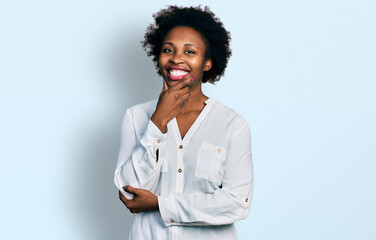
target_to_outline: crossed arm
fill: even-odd
[[[231,144],[228,149],[229,156],[223,166],[225,170],[221,188],[209,194],[193,194],[178,193],[167,196],[159,196],[155,195],[158,184],[158,178],[162,164],[162,158],[157,161],[156,150],[159,149],[159,157],[165,156],[166,144],[163,140],[165,131],[158,123],[158,117],[152,118],[141,140],[136,137],[133,124],[138,122],[133,120],[132,114],[128,112],[123,120],[122,139],[128,143],[122,145],[115,174],[115,184],[120,189],[119,198],[132,213],[137,213],[149,211],[159,211],[166,226],[175,225],[214,225],[229,224],[246,217],[249,211],[253,185],[253,170],[251,154],[251,145],[248,125],[241,117],[233,121],[230,139]]]
[[[123,190],[129,193],[134,195],[133,199],[130,199],[126,198],[119,190],[119,197],[120,199],[129,210],[132,213],[137,213],[149,211],[154,211],[159,210],[158,205],[158,197],[149,191],[144,189],[136,188],[135,188],[131,186],[128,186],[123,188]]]
[[[147,161],[146,157],[152,158],[151,153],[155,152],[154,150],[145,155],[145,159],[131,158],[119,169],[118,174],[115,174],[115,183],[121,191],[119,194],[119,198],[132,213],[136,213],[150,211],[159,211],[166,226],[175,225],[220,225],[233,223],[241,219],[245,218],[248,214],[252,197],[253,181],[253,171],[251,154],[249,130],[243,119],[239,118],[233,122],[233,129],[230,139],[231,143],[228,149],[228,157],[223,166],[225,170],[222,182],[222,188],[210,193],[195,194],[177,193],[166,196],[158,196],[153,193],[155,184],[158,184],[158,176],[160,166],[155,164],[155,159],[149,162],[154,162],[155,167],[148,165],[149,172],[145,172],[139,165]],[[134,176],[132,170],[141,170]],[[140,182],[140,179],[144,179],[150,177],[144,182]],[[163,151],[163,146],[159,149]],[[174,219],[173,223],[169,219]],[[160,164],[159,160],[156,164]],[[127,185],[124,189],[123,185]]]
[[[170,88],[164,80],[163,88],[158,101],[157,107],[151,118],[151,120],[159,129],[162,133],[166,132],[167,127],[167,123],[172,119],[178,115],[183,108],[190,96],[190,89],[187,84],[191,83],[192,79],[189,79],[176,84]],[[148,211],[153,211],[158,210],[158,197],[151,192],[147,190],[130,186],[123,187],[123,189],[126,192],[134,195],[133,199],[127,199],[119,190],[119,197],[120,199],[130,211],[132,213],[136,213]]]

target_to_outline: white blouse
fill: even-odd
[[[220,104],[209,97],[204,108],[182,140],[176,119],[172,119],[167,125],[167,131],[164,135],[150,119],[156,107],[157,100],[134,106],[126,111],[122,124],[120,151],[115,172],[114,182],[118,189],[128,198],[133,198],[132,194],[123,191],[123,186],[128,185],[138,188],[146,189],[158,195],[159,211],[145,212],[135,214],[129,240],[181,240],[185,239],[204,240],[232,240],[237,238],[234,222],[247,217],[250,208],[253,186],[253,172],[250,131],[247,123],[238,113]]]

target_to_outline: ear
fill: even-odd
[[[205,60],[203,71],[209,71],[211,69],[212,65],[212,60],[210,59],[206,59],[208,60]]]

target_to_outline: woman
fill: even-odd
[[[163,78],[163,88],[158,100],[134,106],[127,110],[123,120],[120,152],[115,173],[115,183],[119,190],[120,199],[132,213],[136,213],[129,239],[162,239],[212,239],[230,240],[238,238],[233,223],[248,216],[253,186],[253,173],[249,127],[245,120],[237,113],[203,94],[201,84],[207,82],[214,83],[223,75],[231,52],[229,45],[230,36],[221,23],[208,8],[193,7],[187,8],[171,6],[154,15],[155,24],[148,27],[143,45],[149,56],[153,56],[158,72]]]

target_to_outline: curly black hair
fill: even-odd
[[[213,83],[219,80],[221,76],[223,76],[229,59],[232,53],[229,44],[231,39],[230,34],[224,27],[222,23],[207,6],[203,10],[201,6],[195,7],[187,7],[169,6],[165,9],[163,9],[152,15],[156,22],[150,25],[146,30],[146,33],[144,39],[141,43],[148,56],[153,56],[153,61],[160,75],[158,61],[163,41],[168,32],[175,27],[180,26],[185,26],[190,27],[201,33],[205,40],[206,48],[205,59],[212,59],[212,68],[208,71],[204,72],[202,81],[203,83],[208,82]]]

